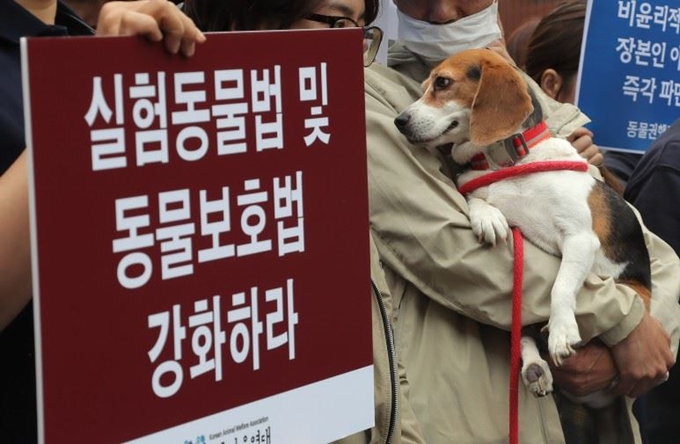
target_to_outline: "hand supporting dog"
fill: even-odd
[[[577,397],[584,397],[599,391],[610,389],[618,378],[619,373],[610,348],[596,338],[578,349],[574,355],[564,360],[561,366],[550,365],[550,369],[555,382],[561,389]]]
[[[674,365],[675,360],[670,350],[670,338],[660,323],[646,312],[640,323],[624,340],[613,346],[611,350],[620,373],[618,385],[613,389],[614,394],[637,397],[647,392],[654,387],[666,381],[668,377],[668,369]]]

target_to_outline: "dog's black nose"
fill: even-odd
[[[396,126],[399,130],[400,132],[404,133],[405,130],[407,125],[410,120],[411,117],[409,113],[403,112],[402,112],[395,118],[394,122]]]

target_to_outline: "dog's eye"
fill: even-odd
[[[434,89],[437,90],[441,90],[447,88],[451,83],[451,79],[446,77],[436,77],[434,81]]]

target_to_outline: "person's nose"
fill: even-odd
[[[448,23],[457,20],[461,18],[461,14],[458,8],[452,2],[443,0],[430,1],[427,21],[431,23],[440,24]]]

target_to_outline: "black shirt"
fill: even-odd
[[[77,15],[63,4],[58,3],[55,25],[46,25],[20,6],[13,0],[0,0],[0,176],[8,169],[25,148],[21,72],[20,37],[44,36],[89,35],[93,32]],[[14,321],[0,333],[0,442],[4,444],[28,444],[37,442],[37,425],[32,302],[29,304]]]
[[[664,132],[650,147],[640,160],[630,178],[623,196],[639,210],[646,226],[670,245],[680,255],[680,118]],[[659,444],[677,444],[680,439],[680,423],[677,418],[680,408],[680,365],[675,365],[670,371],[670,376],[667,382],[653,389],[646,395],[647,427],[650,443]]]
[[[680,118],[668,128],[650,147],[640,160],[630,178],[623,196],[639,210],[647,227],[673,247],[676,253],[680,254],[680,204],[680,140]]]

